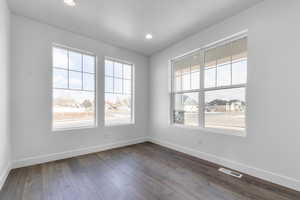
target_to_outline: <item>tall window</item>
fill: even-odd
[[[111,59],[106,59],[105,62],[105,125],[124,124],[128,124],[133,123],[133,65],[128,63],[118,61]]]
[[[213,47],[209,47],[178,59],[172,61],[172,91],[171,95],[172,103],[172,123],[190,126],[196,126],[205,128],[218,129],[233,131],[245,131],[245,112],[246,106],[245,95],[247,79],[247,37],[239,37],[239,38],[218,44]]]
[[[53,129],[68,128],[74,128],[90,126],[95,126],[96,124],[95,94],[96,64],[96,59],[94,55],[80,52],[57,46],[53,46],[53,115]]]

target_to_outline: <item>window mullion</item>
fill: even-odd
[[[84,79],[83,66],[83,54],[81,54],[81,71],[82,81],[81,85],[82,83],[82,90],[84,90]]]
[[[230,56],[230,75],[231,73],[230,77],[231,75],[230,79],[231,77],[230,81],[231,79],[231,84],[230,84],[231,86],[233,82],[232,79],[232,61],[233,47],[232,48],[233,44],[231,41],[230,46],[231,51]]]
[[[68,81],[67,79],[68,85],[68,89],[70,89],[70,64],[69,51],[67,51],[68,59],[68,79],[67,77]]]
[[[203,58],[200,64],[200,83],[199,100],[199,125],[200,127],[204,127],[205,115],[204,116],[205,106],[204,89],[204,82],[205,62],[205,55],[203,51]]]

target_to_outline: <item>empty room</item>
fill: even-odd
[[[0,0],[0,200],[300,200],[300,123],[298,113],[300,109],[300,63],[300,0]]]

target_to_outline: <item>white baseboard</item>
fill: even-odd
[[[148,141],[148,139],[144,137],[142,138],[138,138],[130,140],[123,141],[97,146],[95,146],[84,148],[68,151],[63,152],[44,155],[32,157],[30,157],[23,159],[17,160],[13,160],[12,164],[12,168],[17,168],[29,166],[48,162],[58,160],[69,158],[86,154],[99,152],[102,151],[126,146],[140,143]]]
[[[93,153],[111,149],[140,143],[149,141],[162,146],[184,153],[197,157],[201,159],[205,160],[236,170],[267,181],[293,189],[300,192],[300,181],[292,178],[265,170],[257,168],[223,158],[207,153],[198,151],[193,149],[174,144],[164,141],[159,140],[152,138],[143,137],[141,138],[113,143],[85,148],[68,151],[64,152],[45,155],[32,157],[27,158],[18,160],[14,160],[11,165],[7,166],[7,169],[1,174],[0,179],[0,189],[1,189],[6,179],[11,168],[17,168],[29,166],[62,159]]]
[[[3,171],[0,175],[0,191],[2,190],[2,186],[3,187],[8,176],[11,169],[11,163],[8,163],[6,167],[5,167]]]
[[[275,173],[266,170],[260,169],[240,163],[230,160],[213,155],[208,153],[202,152],[189,148],[181,146],[167,142],[158,140],[154,138],[150,138],[149,141],[156,144],[181,152],[187,154],[197,157],[201,159],[209,161],[241,172],[261,179],[280,185],[293,189],[297,191],[300,191],[300,180],[296,180],[296,179]]]

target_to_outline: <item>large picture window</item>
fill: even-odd
[[[106,59],[105,62],[105,125],[126,124],[130,124],[134,122],[133,115],[133,65],[128,63],[112,59]]]
[[[176,124],[213,129],[244,132],[246,125],[245,119],[246,103],[245,94],[246,96],[247,70],[247,36],[240,36],[240,37],[232,39],[210,47],[202,49],[180,58],[172,60],[172,90],[171,95],[172,111],[171,115],[172,123]]]
[[[91,126],[96,126],[96,111],[95,100],[96,96],[95,93],[96,83],[95,85],[96,77],[96,59],[94,55],[78,51],[70,50],[70,49],[58,46],[53,46],[53,91],[52,122],[53,129],[75,128]]]

